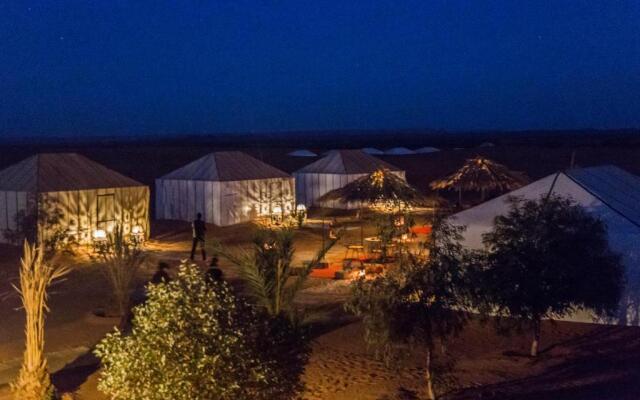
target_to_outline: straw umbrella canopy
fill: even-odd
[[[377,207],[389,205],[400,209],[404,206],[408,206],[426,204],[427,200],[423,195],[404,180],[389,170],[381,169],[357,179],[340,188],[330,191],[319,198],[320,201],[328,201],[335,200],[345,203],[356,202],[371,207]]]
[[[404,180],[389,170],[384,169],[380,169],[366,176],[359,178],[340,188],[330,191],[319,198],[320,201],[328,201],[335,200],[344,203],[356,202],[362,206],[389,211],[401,211],[403,207],[427,204],[429,200]],[[362,234],[363,229],[361,223],[361,243],[363,240]]]
[[[468,159],[464,165],[458,170],[452,174],[442,179],[434,181],[429,185],[433,190],[450,189],[458,190],[460,203],[462,191],[479,191],[484,201],[485,191],[499,191],[504,192],[514,190],[526,184],[528,180],[524,173],[513,171],[503,165],[483,157],[479,156],[472,159]]]

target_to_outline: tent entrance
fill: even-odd
[[[114,228],[116,219],[115,216],[115,194],[111,193],[112,194],[97,195],[97,225],[98,229],[103,229],[108,231]]]

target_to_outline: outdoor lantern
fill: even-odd
[[[93,231],[93,235],[92,236],[94,240],[99,241],[103,241],[107,239],[107,234],[105,230],[102,229],[98,229]]]
[[[276,206],[272,208],[272,213],[271,217],[272,223],[276,225],[280,225],[282,222],[282,209],[280,206]]]
[[[142,241],[144,234],[144,230],[141,225],[136,225],[131,228],[131,235],[133,236],[134,240],[138,242]]]
[[[295,215],[298,226],[300,228],[302,227],[307,216],[307,210],[305,205],[303,204],[299,204],[296,206],[296,210]]]

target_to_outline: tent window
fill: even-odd
[[[104,195],[97,195],[97,220],[99,228],[108,228],[115,220],[115,194],[106,194]]]

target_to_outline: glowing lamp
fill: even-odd
[[[273,209],[273,214],[282,214],[282,208],[279,206],[275,206]]]
[[[144,231],[142,227],[138,225],[132,227],[131,232],[134,235],[139,235],[143,234]]]
[[[305,212],[306,210],[306,206],[303,204],[298,204],[296,207],[296,211],[300,213],[301,212]]]
[[[102,229],[97,229],[99,230],[94,230],[92,236],[94,240],[106,240],[107,236],[107,235],[106,231]]]

